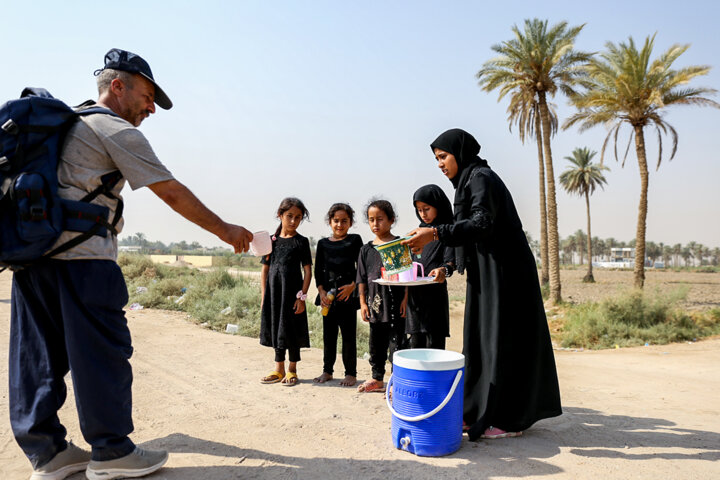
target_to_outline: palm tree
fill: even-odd
[[[552,130],[551,123],[551,116],[547,98],[548,94],[553,97],[558,90],[568,95],[575,93],[573,88],[584,73],[582,66],[591,58],[591,54],[573,50],[575,39],[582,29],[583,25],[569,28],[566,22],[561,22],[549,28],[547,20],[532,19],[524,21],[524,32],[516,26],[511,27],[515,38],[490,47],[500,56],[486,62],[477,74],[480,86],[487,92],[500,88],[499,99],[510,92],[531,91],[536,102],[540,118],[547,192],[547,210],[550,301],[555,304],[562,301],[559,266],[559,243],[556,192],[550,139]]]
[[[713,248],[713,249],[711,253],[712,259],[712,265],[717,266],[720,262],[720,248],[717,247]]]
[[[566,238],[561,240],[560,245],[562,254],[564,259],[562,264],[570,264],[574,265],[574,253],[577,249],[577,238],[573,235],[571,235]]]
[[[673,263],[675,267],[679,267],[679,260],[683,251],[682,245],[679,242],[672,247],[672,252],[674,256],[674,260]]]
[[[601,256],[604,254],[605,246],[605,242],[604,240],[599,238],[600,237],[593,237],[592,240],[592,252],[597,256]],[[592,263],[592,258],[591,256],[590,260]]]
[[[576,240],[576,251],[578,255],[579,259],[579,265],[584,265],[584,260],[585,248],[587,245],[588,239],[584,232],[580,229],[575,232],[574,236]]]
[[[689,266],[689,261],[692,256],[692,255],[691,251],[689,247],[686,246],[682,248],[682,250],[681,255],[683,259],[685,267]]]
[[[602,123],[611,127],[602,148],[601,163],[610,138],[614,138],[616,160],[618,133],[621,126],[627,122],[632,128],[630,139],[625,154],[626,158],[633,137],[640,173],[641,187],[636,236],[635,286],[641,289],[644,285],[644,267],[647,208],[648,176],[644,130],[646,126],[654,125],[659,141],[658,169],[662,158],[662,136],[669,133],[672,140],[671,160],[676,153],[678,138],[677,131],[662,118],[663,109],[671,105],[692,105],[720,107],[718,103],[702,96],[715,93],[714,89],[685,87],[687,83],[695,77],[707,74],[711,68],[707,66],[691,66],[676,70],[671,68],[674,61],[688,49],[690,45],[674,45],[656,59],[650,60],[654,43],[654,35],[647,38],[643,47],[639,51],[631,36],[628,42],[617,45],[611,42],[606,43],[607,50],[587,65],[588,76],[584,83],[584,91],[571,97],[571,101],[579,109],[562,127],[566,128],[579,123],[581,132]]]
[[[702,266],[703,259],[703,255],[705,247],[701,244],[697,242],[691,241],[688,246],[694,259],[696,259],[698,262],[697,266]]]
[[[670,265],[670,261],[673,257],[673,249],[672,247],[668,245],[664,245],[662,254],[663,262],[667,269]]]
[[[661,255],[662,251],[662,246],[650,241],[651,242],[646,242],[646,254],[647,258],[652,259],[650,265],[653,266],[657,260]]]
[[[534,90],[524,86],[516,88],[511,95],[510,104],[507,109],[509,126],[511,133],[513,124],[517,124],[520,140],[524,144],[526,137],[535,138],[537,146],[539,171],[540,232],[541,285],[549,284],[549,268],[547,234],[547,211],[544,164],[541,128],[541,117],[538,103],[535,98]],[[554,105],[549,104],[551,135],[557,133],[558,119]],[[499,100],[505,95],[501,93]]]
[[[590,204],[589,197],[594,192],[597,187],[603,187],[607,182],[603,174],[603,170],[607,170],[607,167],[593,163],[592,159],[597,152],[591,151],[587,147],[577,148],[573,151],[572,156],[564,157],[571,163],[559,177],[560,183],[568,193],[585,197],[587,216],[587,235],[588,271],[582,282],[590,283],[594,283],[594,279],[592,269],[592,258],[591,227]]]

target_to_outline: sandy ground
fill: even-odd
[[[564,409],[563,416],[539,422],[521,438],[474,442],[464,439],[460,451],[443,458],[423,458],[393,448],[390,439],[390,416],[381,394],[359,394],[334,382],[323,386],[314,385],[310,379],[321,372],[321,350],[305,349],[299,371],[301,382],[296,388],[260,384],[257,379],[271,367],[272,352],[254,339],[215,333],[188,322],[182,313],[148,310],[127,312],[135,347],[133,359],[135,432],[131,437],[144,447],[169,449],[171,456],[166,468],[147,478],[183,480],[210,479],[471,479],[549,478],[556,479],[707,479],[720,478],[720,338],[695,343],[601,351],[556,352]],[[8,419],[7,353],[11,274],[0,274],[0,431],[0,479],[23,479],[29,477],[30,467],[12,436]],[[60,416],[74,442],[87,447],[79,430],[72,389]],[[459,323],[454,321],[451,348],[459,348]],[[369,377],[368,362],[359,361],[359,378]],[[82,474],[75,474],[73,480],[84,478]]]

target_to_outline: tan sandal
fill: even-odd
[[[288,372],[286,376],[281,383],[282,386],[295,386],[298,382],[299,380],[296,372]]]
[[[272,371],[266,376],[262,378],[261,378],[260,382],[263,384],[272,384],[280,382],[285,378],[285,375],[281,373],[276,371]]]

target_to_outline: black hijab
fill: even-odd
[[[454,155],[458,166],[458,173],[450,180],[456,190],[454,201],[455,207],[454,220],[462,220],[462,205],[467,201],[463,187],[475,166],[482,167],[488,167],[487,162],[478,156],[481,147],[472,135],[462,129],[454,128],[443,133],[430,145],[433,152],[437,148]],[[465,263],[464,246],[455,247],[455,252],[458,272],[462,274],[465,269]]]
[[[433,207],[437,210],[437,217],[429,224],[425,223],[422,219],[416,208],[415,211],[416,215],[420,221],[420,227],[428,227],[432,225],[444,225],[453,223],[453,215],[451,203],[448,198],[440,187],[433,184],[429,184],[420,188],[414,193],[413,200],[413,204],[417,207],[416,203],[419,201],[427,204]]]
[[[434,154],[434,149],[437,148],[451,154],[455,157],[458,167],[458,173],[450,180],[456,189],[461,185],[463,185],[466,178],[474,165],[487,166],[487,162],[478,156],[481,147],[473,136],[467,132],[461,129],[456,128],[448,130],[437,137],[435,141],[430,144]]]

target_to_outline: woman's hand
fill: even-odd
[[[400,243],[409,246],[412,252],[416,254],[420,254],[425,245],[433,241],[435,235],[434,232],[435,228],[423,227],[412,230],[407,235],[412,237]]]
[[[305,303],[306,302],[300,299],[296,299],[293,309],[294,309],[295,314],[300,314],[304,312],[306,307]]]
[[[369,310],[367,303],[363,302],[360,307],[361,319],[365,322],[369,322],[370,317]]]
[[[445,270],[444,266],[439,268],[433,269],[429,274],[430,277],[435,277],[434,282],[437,283],[443,283],[445,280]]]
[[[355,289],[356,284],[354,282],[350,283],[352,284],[344,285],[338,288],[338,292],[337,299],[341,301],[345,301],[349,299]]]

